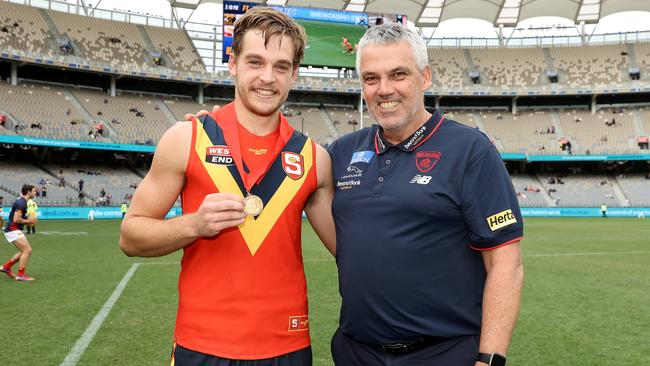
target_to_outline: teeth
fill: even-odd
[[[275,93],[271,90],[265,89],[255,89],[255,93],[256,92],[263,95],[271,95]]]
[[[393,102],[380,102],[379,105],[382,109],[392,109],[396,107],[399,103],[400,102],[391,101]]]

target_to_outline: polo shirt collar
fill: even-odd
[[[382,127],[378,128],[375,134],[375,149],[377,154],[384,154],[389,148],[393,146],[405,152],[409,152],[414,150],[432,136],[437,130],[443,122],[444,118],[437,109],[433,113],[431,118],[421,126],[411,135],[403,141],[401,143],[393,145],[384,138]]]

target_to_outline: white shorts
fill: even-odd
[[[17,240],[25,237],[24,233],[20,230],[16,230],[9,232],[5,232],[4,235],[6,239],[9,243],[12,243]]]

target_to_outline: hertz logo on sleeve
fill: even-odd
[[[517,222],[516,218],[511,209],[506,210],[491,216],[487,217],[487,222],[492,232],[496,230],[515,223]]]

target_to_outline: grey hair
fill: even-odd
[[[361,54],[366,45],[380,44],[385,45],[398,43],[404,41],[408,42],[411,46],[416,64],[420,71],[424,69],[428,63],[427,47],[422,37],[416,32],[398,23],[384,23],[384,24],[370,27],[358,43],[356,59],[356,68],[358,73],[361,74],[360,66]]]

